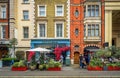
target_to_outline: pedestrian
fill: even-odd
[[[83,68],[83,62],[82,64],[83,60],[83,55],[81,53],[79,57],[79,63],[80,61],[79,65],[80,63],[80,68]]]

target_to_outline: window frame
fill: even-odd
[[[63,38],[64,36],[64,22],[55,22],[55,38]],[[62,24],[62,36],[61,37],[57,37],[57,24]]]
[[[25,1],[26,0],[23,0],[24,5],[25,4],[29,3],[29,0]]]
[[[38,5],[38,17],[46,17],[46,16],[47,11],[46,13],[47,6],[45,5]],[[44,16],[41,16],[40,13],[40,7],[41,7],[44,6],[45,7],[45,11],[43,12],[45,12]]]
[[[88,3],[84,6],[84,15],[85,17],[98,17],[101,16],[101,7],[100,7],[101,5],[97,3],[94,4],[93,3]],[[89,14],[89,10],[90,10],[90,14]],[[93,9],[93,6],[94,6],[94,9]],[[94,12],[92,10],[94,10]],[[93,13],[94,15],[92,15]],[[98,6],[98,9],[97,6]],[[97,13],[99,13],[97,14]],[[90,7],[89,7],[90,6]],[[98,12],[97,12],[98,11]]]
[[[55,6],[55,16],[58,17],[64,16],[64,5],[62,4],[58,4],[56,5]],[[62,11],[61,15],[58,15],[57,12],[58,11],[57,8],[58,6],[62,6]]]
[[[23,20],[29,20],[29,10],[23,10]],[[25,14],[24,11],[25,12],[27,12],[26,16]],[[27,19],[24,17],[27,16]]]
[[[37,29],[37,33],[38,31],[37,36],[39,38],[46,38],[47,36],[47,22],[38,22],[37,26],[38,24]],[[39,33],[40,29],[40,24],[44,24],[45,26],[45,36],[43,37],[40,36],[40,31]]]
[[[84,38],[85,37],[100,37],[101,31],[101,30],[100,26],[101,28],[100,24],[96,23],[97,24],[87,24],[83,25],[86,26],[86,29],[85,28],[84,26],[84,32],[85,33],[87,34],[84,34]],[[93,32],[94,35],[92,35],[92,30],[94,30],[94,34]],[[98,35],[96,34],[98,31]],[[91,27],[95,26],[94,27],[94,28]],[[98,27],[98,28],[95,27],[99,26]],[[86,32],[85,31],[86,30]]]
[[[3,25],[1,27],[1,39],[5,39],[6,37],[6,27],[7,26]],[[5,27],[5,29],[2,28]],[[5,38],[4,36],[5,34]],[[3,34],[4,34],[4,35],[3,36]]]
[[[23,28],[23,36],[24,39],[28,39],[29,37],[29,27],[28,26],[24,26]],[[25,33],[27,31],[25,30],[24,29],[27,28],[28,28],[27,33]],[[25,37],[25,34],[28,34],[27,35],[27,37]]]
[[[6,5],[1,5],[1,17],[0,18],[5,19],[7,18],[7,9]],[[5,13],[2,12],[4,11]],[[4,10],[3,9],[4,6]]]

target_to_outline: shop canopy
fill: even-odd
[[[26,52],[36,52],[45,53],[43,52],[48,53],[52,50],[50,50],[45,48],[37,47],[39,48],[29,49],[31,50],[26,50]]]

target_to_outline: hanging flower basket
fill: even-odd
[[[27,69],[27,67],[12,67],[12,69],[10,70],[15,71],[26,71]]]
[[[50,67],[46,70],[51,71],[61,71],[61,68],[59,67]]]

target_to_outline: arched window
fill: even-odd
[[[76,51],[79,51],[79,45],[75,45],[74,48]]]

